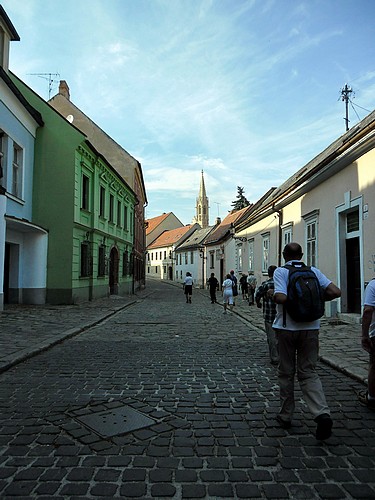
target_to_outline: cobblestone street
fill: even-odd
[[[45,351],[0,373],[0,497],[5,499],[17,496],[25,498],[168,498],[375,499],[375,413],[357,403],[356,392],[365,388],[361,382],[319,362],[319,370],[334,422],[333,436],[324,443],[315,440],[315,425],[296,384],[298,399],[294,422],[290,430],[282,430],[274,420],[278,410],[277,369],[270,364],[264,332],[237,314],[223,315],[221,305],[210,304],[207,295],[194,290],[192,304],[186,304],[182,290],[164,283],[150,282],[145,293],[116,312],[116,306],[105,319]],[[79,308],[71,308],[69,327],[78,326]],[[92,322],[99,321],[100,303],[90,308]],[[12,314],[4,314],[0,321],[12,325]],[[123,429],[125,411],[127,424],[135,424],[131,430]],[[51,326],[59,322],[51,317]]]

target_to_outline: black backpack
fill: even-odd
[[[297,322],[310,322],[321,318],[324,314],[324,305],[323,290],[316,275],[310,266],[306,266],[303,262],[298,261],[284,266],[289,272],[287,288],[287,301],[284,307],[283,322],[286,328],[286,316],[285,311],[287,311],[291,318]]]

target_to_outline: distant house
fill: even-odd
[[[48,231],[49,239],[47,261],[48,265],[46,295],[47,302],[54,304],[68,304],[115,294],[125,295],[133,291],[132,265],[134,234],[134,207],[137,201],[135,193],[108,161],[87,139],[85,135],[14,75],[10,74],[11,80],[23,97],[43,116],[44,126],[37,130],[35,149],[33,189],[33,221]]]
[[[77,107],[70,99],[70,91],[67,82],[63,80],[60,82],[58,94],[50,99],[49,104],[76,127],[83,132],[94,148],[102,154],[119,175],[134,192],[137,200],[132,215],[134,218],[134,241],[132,259],[134,286],[136,289],[141,288],[145,285],[145,257],[146,247],[144,210],[147,203],[147,198],[142,171],[141,164]]]
[[[0,4],[0,311],[5,303],[44,304],[46,297],[46,279],[48,232],[44,226],[35,222],[33,211],[33,189],[35,141],[39,128],[43,128],[44,123],[41,115],[19,92],[9,75],[9,46],[11,41],[18,41],[20,38],[2,6]]]
[[[182,281],[186,275],[186,272],[190,272],[194,280],[194,285],[204,288],[208,277],[207,270],[207,258],[203,242],[207,237],[215,228],[215,226],[210,226],[203,229],[200,228],[196,230],[183,242],[176,247],[175,252],[175,260],[176,264],[175,269],[175,279],[178,281]]]
[[[182,222],[171,212],[165,213],[150,219],[146,219],[145,223],[146,227],[146,241],[147,247],[161,234],[165,231],[179,228],[179,227],[183,226]]]
[[[304,253],[303,260],[309,265],[317,266],[342,289],[341,299],[326,304],[327,315],[344,314],[359,320],[365,285],[375,274],[375,238],[374,234],[375,212],[375,168],[375,110],[330,145],[277,188],[272,190],[250,211],[245,219],[235,224],[236,237],[241,237],[245,239],[243,247],[245,259],[250,261],[259,281],[266,276],[268,264],[283,264],[282,248],[291,241],[297,241],[302,245]]]
[[[227,273],[233,269],[237,275],[241,272],[245,270],[246,264],[243,258],[243,250],[241,245],[236,245],[234,237],[235,235],[234,224],[242,219],[251,208],[251,205],[239,210],[230,212],[224,219],[218,223],[216,227],[207,237],[204,241],[205,251],[205,255],[207,258],[206,272],[208,277],[211,272],[214,272],[221,285],[223,282]]]
[[[176,248],[192,234],[195,230],[201,227],[197,224],[183,226],[175,229],[165,231],[152,242],[148,247],[147,257],[146,276],[165,280],[176,280],[176,256],[175,252]]]

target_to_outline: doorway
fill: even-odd
[[[360,264],[360,244],[359,237],[353,237],[355,238],[346,239],[346,263],[347,285],[347,312],[360,314],[361,310],[361,287]]]
[[[10,245],[9,243],[5,243],[5,248],[4,269],[4,280],[3,287],[4,299],[4,303],[7,304],[9,303],[9,288],[10,266]]]
[[[110,260],[109,279],[109,283],[110,295],[117,295],[118,293],[119,268],[119,253],[116,247],[113,247],[110,252]]]

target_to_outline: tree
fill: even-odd
[[[239,210],[245,207],[250,205],[250,203],[244,195],[244,188],[239,186],[237,186],[237,199],[233,202],[232,203],[233,210]]]

